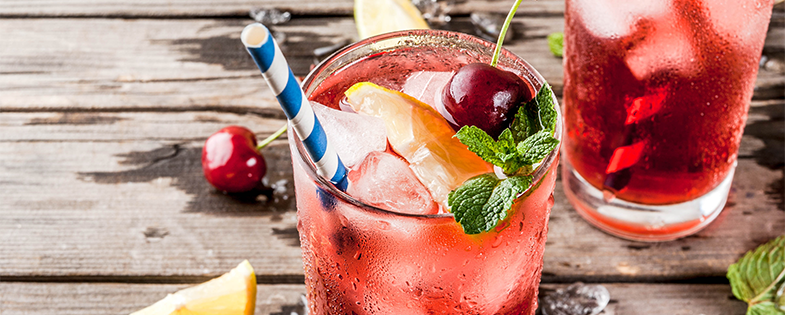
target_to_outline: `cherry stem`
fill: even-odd
[[[269,144],[280,136],[285,132],[287,131],[288,125],[289,124],[286,124],[273,134],[268,137],[259,143],[256,149],[258,151],[260,150]]]
[[[507,31],[516,12],[518,8],[522,2],[522,0],[516,0],[507,16],[505,21],[500,32],[495,49],[492,61],[491,62],[491,66],[496,67],[500,56],[501,50]]]

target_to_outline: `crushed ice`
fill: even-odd
[[[455,3],[455,0],[412,0],[412,2],[419,10],[422,14],[423,18],[431,25],[439,25],[447,23],[451,21],[451,17],[448,15]]]
[[[506,17],[506,15],[497,13],[479,12],[480,13],[475,12],[470,14],[470,19],[473,25],[475,26],[477,34],[488,40],[495,41],[499,36]],[[505,41],[512,39],[515,34],[511,25],[505,35]]]
[[[250,10],[249,14],[251,18],[258,22],[267,26],[272,25],[276,25],[285,23],[291,20],[291,13],[272,8],[258,8]]]
[[[568,287],[556,290],[556,291],[547,295],[540,299],[540,313],[543,315],[596,315],[603,311],[610,300],[610,295],[607,289],[601,285],[587,285],[580,282],[576,282]]]

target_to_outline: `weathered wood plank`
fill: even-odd
[[[169,17],[246,17],[251,9],[260,8],[274,8],[302,16],[335,15],[352,16],[354,0],[266,0],[262,2],[247,0],[217,1],[204,0],[200,1],[172,0],[163,3],[153,0],[144,0],[131,3],[114,0],[67,0],[63,1],[41,0],[7,0],[0,3],[0,17],[134,17],[139,18],[152,17],[156,18]],[[452,4],[448,13],[455,16],[466,15],[475,12],[494,12],[504,14],[508,12],[513,1],[509,0],[447,0]],[[563,0],[540,0],[536,1],[523,1],[516,15],[521,16],[540,16],[563,15],[565,8]],[[782,22],[785,6],[778,4],[774,9],[773,20]]]
[[[0,111],[97,110],[131,111],[148,110],[196,110],[213,109],[267,113],[279,113],[278,105],[238,39],[241,28],[251,20],[138,20],[116,19],[0,19],[0,29],[14,31],[4,32],[4,44],[0,48]],[[306,75],[314,60],[313,49],[356,37],[355,26],[351,18],[299,18],[275,29],[287,35],[287,42],[281,46],[296,74]],[[562,60],[551,55],[544,36],[563,29],[563,18],[557,17],[517,17],[513,25],[518,35],[505,46],[533,64],[554,87],[557,93],[561,92],[563,73]],[[781,98],[785,85],[785,75],[762,69],[758,76],[755,99]],[[773,32],[768,43],[773,58],[783,59],[782,32]],[[452,25],[454,29],[469,32],[474,28],[463,18]]]
[[[59,314],[63,315],[114,314],[128,314],[150,305],[163,298],[168,294],[190,286],[189,284],[134,284],[92,283],[16,283],[0,282],[0,313],[6,315],[29,314]],[[292,284],[288,285],[257,285],[257,302],[255,314],[260,315],[275,314],[290,315],[292,311],[301,311],[302,307],[298,305],[301,296],[305,291],[305,286],[301,284]]]
[[[92,314],[127,314],[147,306],[162,298],[167,294],[188,286],[184,285],[126,284],[80,283],[0,283],[0,310],[4,315],[69,314],[87,315]],[[734,299],[729,286],[712,284],[703,285],[689,284],[612,284],[603,284],[611,293],[611,301],[601,314],[606,315],[638,315],[661,314],[677,315],[700,314],[745,314],[746,303]],[[305,285],[258,285],[257,290],[257,305],[255,315],[290,315],[292,311],[303,315],[299,297],[305,293]],[[540,294],[547,294],[566,285],[542,284]]]
[[[130,17],[184,17],[247,16],[250,9],[257,8],[276,8],[290,12],[296,15],[344,15],[349,16],[353,14],[353,0],[266,0],[261,2],[249,0],[215,1],[197,1],[173,0],[163,3],[153,0],[136,1],[131,3],[114,0],[102,0],[98,1],[76,0],[59,1],[43,0],[28,1],[20,0],[12,0],[0,2],[0,16],[14,17],[61,16],[107,16]],[[474,12],[492,12],[507,13],[514,1],[506,0],[457,0],[449,13],[459,15]],[[560,0],[523,1],[519,14],[531,14],[546,15],[561,14],[564,10],[564,2]]]
[[[262,137],[275,131],[283,121],[258,116],[208,112],[150,113],[6,113],[0,114],[0,257],[0,277],[7,280],[32,281],[196,281],[217,275],[247,258],[255,266],[261,283],[295,283],[303,280],[300,253],[297,242],[295,210],[288,148],[282,139],[264,152],[270,166],[270,182],[281,186],[268,196],[252,194],[236,199],[215,192],[201,177],[200,148],[206,136],[228,124],[246,125]],[[782,209],[783,156],[782,102],[758,103],[752,109],[729,205],[722,216],[704,231],[686,239],[660,244],[646,244],[624,241],[602,233],[588,225],[570,207],[558,183],[545,256],[544,281],[568,282],[578,280],[601,282],[662,281],[702,277],[723,278],[727,267],[745,252],[785,231],[785,213]]]

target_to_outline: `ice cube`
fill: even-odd
[[[427,20],[429,24],[441,25],[451,21],[451,17],[447,14],[452,10],[456,0],[412,0],[412,2],[419,10],[422,14],[423,18]]]
[[[449,123],[456,124],[453,117],[445,109],[441,97],[442,91],[454,74],[456,72],[444,72],[423,71],[410,74],[402,89],[402,92],[413,97],[437,110]]]
[[[315,102],[312,102],[314,112],[320,121],[330,142],[334,147],[345,166],[351,167],[362,161],[370,152],[386,150],[387,144],[387,136],[384,122],[379,118],[361,114],[345,112],[333,109]]]
[[[605,308],[610,300],[610,295],[607,289],[601,285],[586,285],[580,282],[577,282],[565,288],[559,289],[552,293],[547,295],[541,299],[540,307],[542,315],[597,315]]]
[[[474,12],[470,14],[470,20],[475,27],[478,35],[488,40],[495,41],[499,37],[506,18],[506,14],[486,12]],[[511,40],[514,35],[513,27],[510,27],[505,34],[504,40],[507,41]]]
[[[371,152],[357,168],[350,170],[348,177],[350,182],[347,193],[368,204],[381,208],[399,212],[415,214],[435,214],[439,212],[439,207],[432,197],[429,191],[420,181],[404,160],[392,154],[384,152]]]
[[[277,9],[263,8],[258,8],[256,9],[252,9],[249,13],[250,17],[262,24],[267,25],[273,25],[282,24],[288,22],[291,18],[291,12],[281,11]]]
[[[404,84],[401,92],[411,96],[420,101],[433,107],[444,87],[455,73],[453,72],[420,71],[411,73]]]
[[[574,10],[571,9],[572,15],[579,15],[587,29],[595,35],[601,38],[623,37],[632,33],[635,23],[642,18],[650,18],[662,16],[668,11],[669,1],[629,1],[607,0],[576,0],[569,3],[575,6]]]
[[[692,11],[701,14],[708,13],[708,16],[700,16],[710,24],[714,31],[720,34],[726,41],[733,42],[739,42],[740,47],[750,46],[759,48],[765,37],[757,34],[765,33],[770,20],[771,7],[763,0],[750,0],[738,2],[740,4],[731,4],[720,1],[709,1],[697,2],[705,6],[705,8],[699,8],[697,4],[692,8],[692,2],[685,2],[685,5],[689,6]],[[708,34],[715,33],[708,30],[703,30]]]
[[[656,72],[669,71],[684,77],[688,77],[700,71],[695,40],[690,34],[690,28],[686,20],[676,21],[670,19],[663,18],[650,20],[648,27],[637,30],[643,34],[634,36],[642,39],[630,48],[625,58],[625,62],[633,75],[639,80],[646,80],[652,77]]]

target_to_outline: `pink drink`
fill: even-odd
[[[730,183],[753,89],[772,6],[771,0],[698,1],[694,0],[615,1],[567,0],[565,27],[565,88],[564,95],[566,132],[564,152],[571,169],[594,188],[580,188],[576,180],[565,180],[568,196],[583,216],[611,233],[635,239],[666,239],[691,233],[710,222],[722,208]],[[655,206],[681,204],[683,214],[683,219],[672,213],[667,219],[653,218],[638,221],[628,218],[642,215],[616,212],[617,216],[598,213],[598,209],[609,204],[609,197],[636,205],[610,205],[619,208],[652,207],[649,212],[664,210]],[[581,190],[605,191],[606,203],[590,201]],[[716,189],[725,190],[708,197],[714,201],[699,201]],[[688,214],[695,207],[701,213]]]
[[[553,193],[559,149],[553,151],[535,175],[535,184],[511,209],[508,217],[495,231],[468,236],[449,213],[443,213],[443,207],[432,208],[427,198],[408,201],[410,189],[400,189],[400,181],[382,193],[401,207],[382,209],[364,204],[353,197],[337,191],[316,175],[312,164],[304,159],[299,142],[291,138],[300,233],[310,314],[535,314],[549,212],[553,204]],[[336,54],[313,71],[303,84],[310,99],[340,109],[344,91],[356,82],[370,81],[391,89],[407,91],[407,83],[414,74],[427,74],[437,78],[418,88],[420,100],[434,102],[434,96],[451,72],[470,62],[489,62],[493,45],[467,35],[440,31],[415,31],[387,34],[359,42]],[[513,71],[538,90],[544,80],[524,61],[505,51],[500,67]],[[355,166],[348,176],[355,183],[362,182],[368,170],[357,170]],[[388,149],[386,153],[371,153],[378,158],[395,158]],[[420,183],[410,183],[415,191]]]

